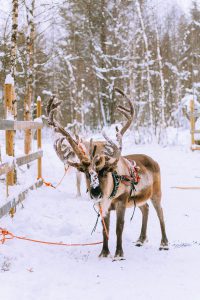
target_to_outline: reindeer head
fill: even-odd
[[[61,140],[56,143],[55,149],[58,154],[58,156],[63,158],[64,156],[62,149],[63,138],[67,140],[68,143],[71,147],[71,151],[76,155],[80,162],[75,162],[71,160],[69,156],[66,156],[67,161],[68,165],[73,166],[81,172],[85,173],[86,177],[86,181],[88,190],[90,194],[91,198],[97,200],[101,198],[109,198],[113,188],[113,184],[112,173],[117,167],[121,156],[122,144],[122,138],[127,129],[129,128],[132,122],[134,111],[133,106],[131,102],[124,94],[124,93],[117,89],[118,92],[125,96],[129,104],[129,108],[126,108],[120,105],[116,108],[126,117],[127,121],[120,131],[116,128],[117,143],[114,143],[103,131],[103,135],[106,141],[107,142],[93,142],[93,140],[90,140],[89,150],[87,154],[80,146],[79,142],[72,137],[69,132],[64,129],[54,118],[54,113],[57,107],[49,111],[49,123],[55,127],[56,131],[60,132],[64,136]]]

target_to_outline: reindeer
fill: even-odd
[[[59,158],[63,163],[66,169],[69,167],[68,161],[72,159],[76,159],[76,156],[72,148],[64,135],[62,134],[54,124],[53,117],[55,113],[59,107],[61,103],[55,96],[51,96],[48,102],[46,111],[47,113],[48,124],[53,127],[54,127],[55,131],[61,133],[61,134],[57,135],[54,142],[54,149],[56,153]],[[77,135],[76,136],[76,141],[79,146],[81,149],[89,154],[90,148],[90,142],[81,138]],[[81,195],[81,174],[82,173],[77,170],[76,175],[76,180],[77,196],[80,197]],[[102,151],[106,143],[105,141],[94,141],[93,146],[97,148],[97,153]]]
[[[133,120],[134,110],[132,102],[126,96],[122,91],[118,90],[127,100],[129,104],[129,109],[122,106],[118,106],[118,110],[126,117],[127,121],[120,131],[116,129],[117,142],[112,141],[104,132],[103,135],[106,141],[103,147],[98,148],[91,140],[88,154],[81,149],[75,139],[55,120],[52,113],[51,117],[53,126],[65,137],[73,150],[73,153],[78,157],[79,162],[68,160],[68,164],[85,174],[86,178],[87,187],[91,198],[101,209],[103,217],[102,223],[106,224],[106,229],[103,225],[103,247],[99,257],[107,257],[110,253],[108,245],[108,240],[107,233],[109,233],[110,211],[115,209],[117,218],[116,223],[116,231],[117,239],[115,255],[115,259],[122,259],[124,255],[122,244],[122,234],[124,226],[125,208],[138,206],[142,213],[142,224],[140,236],[136,243],[136,246],[142,246],[148,238],[146,234],[149,209],[148,200],[150,199],[157,213],[160,223],[162,238],[159,250],[168,250],[168,240],[166,234],[162,207],[161,206],[161,178],[159,164],[149,156],[141,154],[132,154],[124,156],[121,155],[122,147],[122,139],[124,134],[130,126]]]

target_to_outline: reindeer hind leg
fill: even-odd
[[[151,200],[153,205],[155,209],[160,222],[160,224],[162,236],[161,242],[159,250],[167,250],[169,249],[168,245],[168,241],[165,228],[165,225],[163,211],[161,204],[161,196],[154,195]]]
[[[143,245],[147,240],[146,232],[147,230],[147,226],[149,210],[149,206],[147,203],[143,205],[144,206],[139,207],[142,213],[142,224],[140,236],[136,243],[136,246],[141,247],[139,246],[143,246]]]
[[[123,201],[118,201],[116,205],[116,216],[117,214],[116,227],[117,243],[116,247],[115,258],[122,259],[124,255],[122,245],[122,235],[124,226],[124,222],[125,210],[126,209],[125,204]]]

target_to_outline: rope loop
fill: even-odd
[[[4,244],[6,240],[12,239],[14,238],[13,234],[5,229],[1,228],[0,229],[0,237],[2,237],[0,240],[0,244]]]

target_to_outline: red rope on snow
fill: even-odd
[[[54,242],[44,241],[40,240],[23,237],[14,235],[14,234],[5,229],[1,228],[0,229],[0,238],[2,235],[2,238],[0,240],[0,244],[4,244],[6,240],[8,240],[16,238],[16,239],[28,241],[38,243],[50,245],[67,246],[88,246],[101,244],[104,242],[100,241],[102,242],[84,243],[72,243]]]

